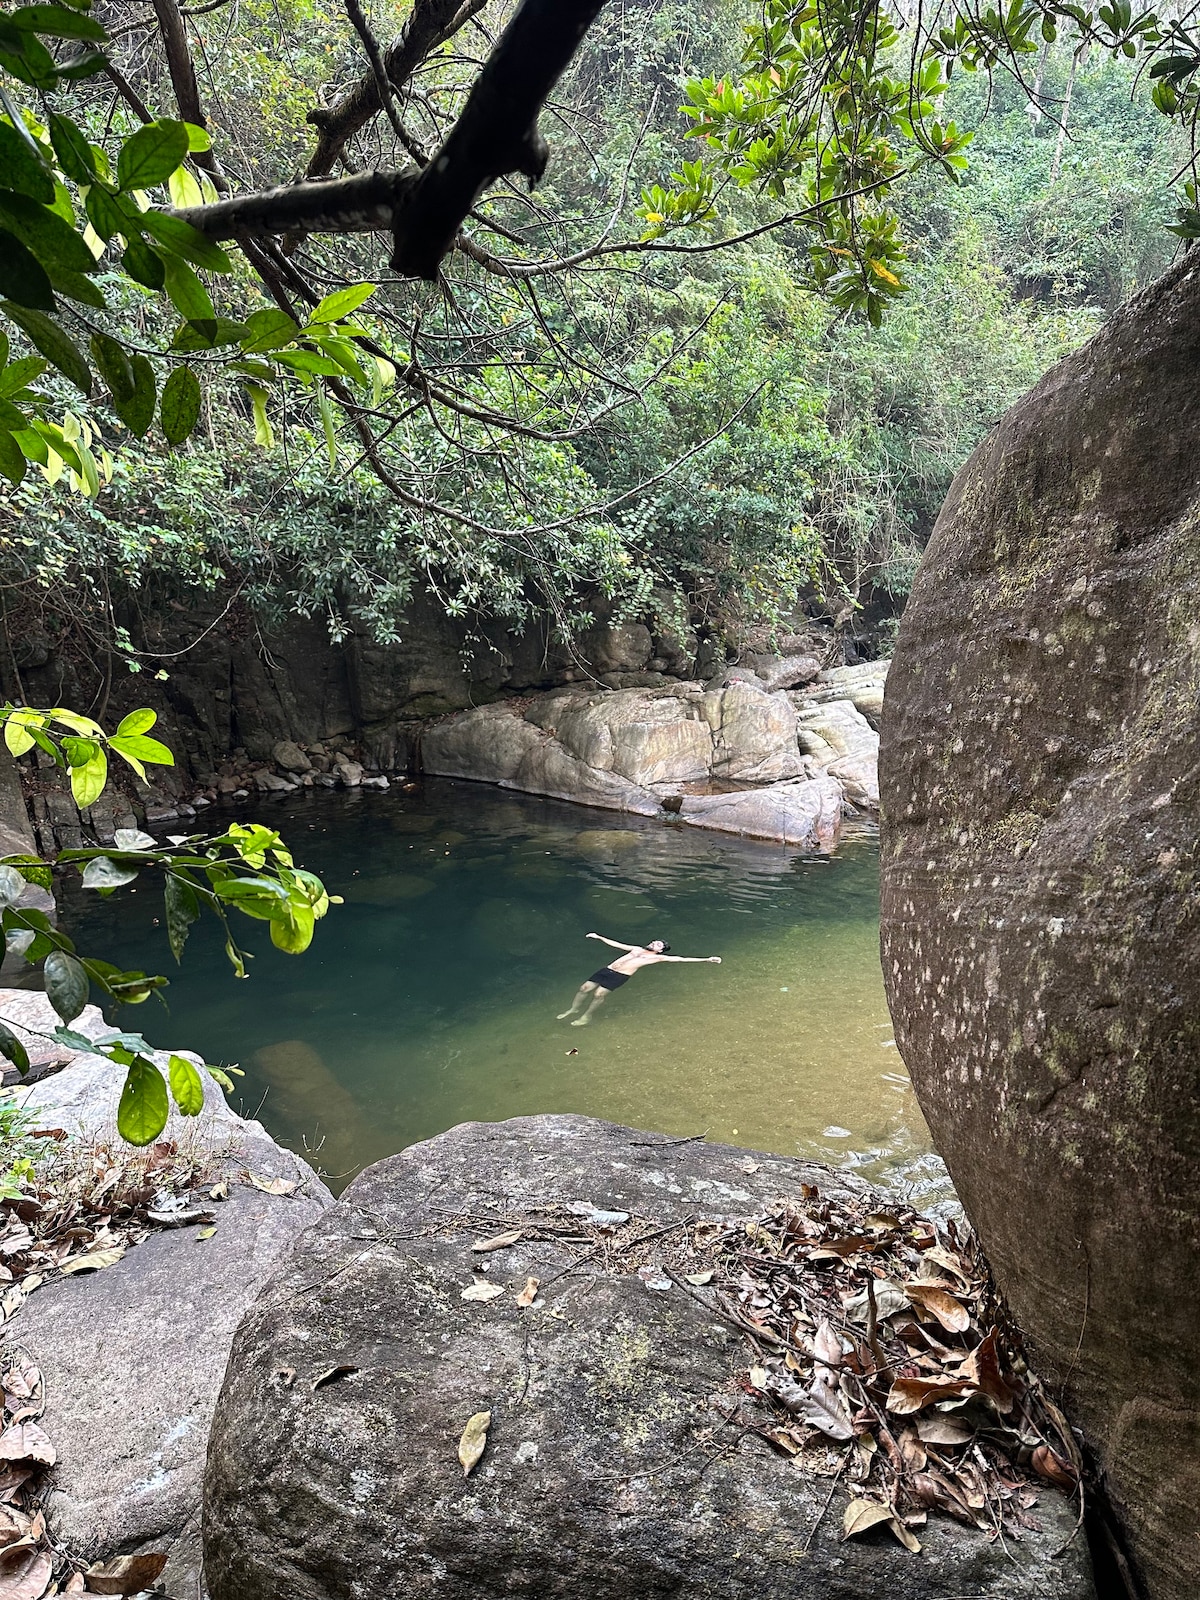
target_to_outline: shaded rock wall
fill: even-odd
[[[1015,406],[959,475],[939,520],[901,629],[884,708],[882,740],[884,970],[899,1044],[936,1143],[1040,1362],[1085,1427],[1146,1592],[1154,1600],[1191,1600],[1200,1589],[1200,1366],[1197,1362],[1200,1126],[1200,626],[1195,605],[1200,575],[1200,265],[1193,252]]]

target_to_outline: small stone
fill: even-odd
[[[296,743],[290,740],[284,740],[276,743],[273,748],[272,755],[277,765],[286,771],[296,773],[311,771],[312,763],[308,756]]]
[[[246,788],[239,788],[233,792],[232,798],[239,800],[248,798],[249,792]]]
[[[383,790],[387,790],[390,786],[390,782],[387,776],[382,775],[361,778],[361,787]]]
[[[297,785],[267,770],[262,770],[254,773],[254,780],[257,787],[262,791],[279,793],[290,792],[295,789]]]
[[[358,763],[348,759],[339,759],[336,771],[345,787],[358,787],[363,783],[364,771],[363,767]]]

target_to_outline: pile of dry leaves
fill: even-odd
[[[213,1202],[229,1197],[228,1181],[215,1182],[211,1155],[165,1140],[140,1151],[122,1143],[66,1141],[60,1130],[41,1130],[32,1137],[48,1143],[24,1178],[21,1193],[0,1200],[0,1323],[12,1318],[27,1297],[53,1276],[95,1271],[112,1265],[153,1230],[201,1223],[199,1237],[215,1232]],[[54,1445],[38,1421],[46,1405],[42,1373],[19,1347],[9,1346],[0,1356],[3,1413],[0,1419],[0,1600],[35,1600],[58,1595],[135,1595],[151,1589],[166,1565],[166,1554],[154,1553],[119,1558],[87,1569],[54,1546],[40,1505],[45,1493],[45,1476],[57,1458]]]
[[[1073,1492],[1081,1483],[1081,1454],[1067,1421],[1023,1361],[1018,1335],[1006,1316],[972,1234],[950,1221],[944,1230],[907,1208],[872,1209],[873,1200],[830,1200],[806,1184],[800,1197],[717,1237],[714,1282],[721,1308],[752,1340],[759,1358],[740,1382],[762,1417],[754,1430],[787,1455],[801,1455],[818,1437],[842,1448],[836,1474],[855,1486],[843,1523],[846,1538],[883,1522],[910,1551],[921,1549],[915,1530],[934,1508],[994,1536],[1039,1526],[1031,1515],[1039,1480]]]

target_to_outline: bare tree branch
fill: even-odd
[[[178,0],[151,0],[166,53],[173,89],[182,120],[207,129],[207,121],[203,108],[185,25]],[[229,186],[213,151],[195,152],[192,159],[211,176],[218,190],[227,191]]]
[[[418,177],[415,169],[401,172],[368,172],[342,178],[296,184],[245,194],[203,206],[179,209],[175,214],[213,239],[234,239],[241,235],[266,236],[294,231],[343,233],[393,231],[404,199]]]

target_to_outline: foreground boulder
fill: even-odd
[[[58,1450],[45,1505],[54,1542],[80,1560],[95,1561],[152,1550],[171,1555],[162,1580],[174,1600],[194,1600],[201,1591],[200,1504],[209,1426],[235,1330],[243,1314],[297,1235],[332,1204],[332,1197],[305,1162],[277,1145],[259,1124],[236,1117],[210,1082],[204,1110],[196,1120],[173,1117],[164,1134],[194,1154],[205,1190],[225,1181],[229,1198],[211,1206],[216,1232],[201,1240],[196,1223],[155,1232],[104,1270],[51,1279],[27,1300],[9,1325],[10,1336],[28,1351],[44,1375],[48,1404],[42,1423]],[[141,1154],[119,1140],[114,1127],[122,1075],[105,1059],[79,1052],[61,1072],[36,1084],[23,1099],[40,1124],[66,1131],[58,1160],[87,1169],[110,1149],[135,1170]],[[0,1014],[30,1043],[57,1023],[43,995],[0,990]],[[97,1008],[89,1006],[72,1028],[92,1036],[106,1027]]]
[[[882,739],[884,968],[898,1041],[938,1147],[1041,1365],[1087,1430],[1129,1554],[1151,1600],[1192,1600],[1200,1590],[1200,1364],[1197,1360],[1200,1112],[1200,634],[1197,627],[1200,506],[1200,266],[1192,252],[1012,409],[960,474],[941,514],[905,616],[888,685]]]
[[[1047,1491],[1036,1511],[1043,1529],[1004,1543],[934,1516],[921,1531],[922,1554],[910,1554],[884,1529],[840,1543],[847,1494],[819,1433],[814,1453],[777,1453],[741,1417],[756,1345],[722,1313],[703,1273],[667,1278],[665,1265],[699,1219],[745,1219],[808,1183],[855,1197],[829,1170],[724,1147],[665,1139],[581,1117],[549,1116],[462,1126],[366,1170],[284,1264],[239,1329],[212,1431],[205,1499],[206,1572],[213,1600],[466,1600],[518,1594],[537,1600],[799,1600],[1095,1600],[1086,1553],[1069,1500]],[[482,1458],[466,1449],[485,1412],[489,1423]]]

